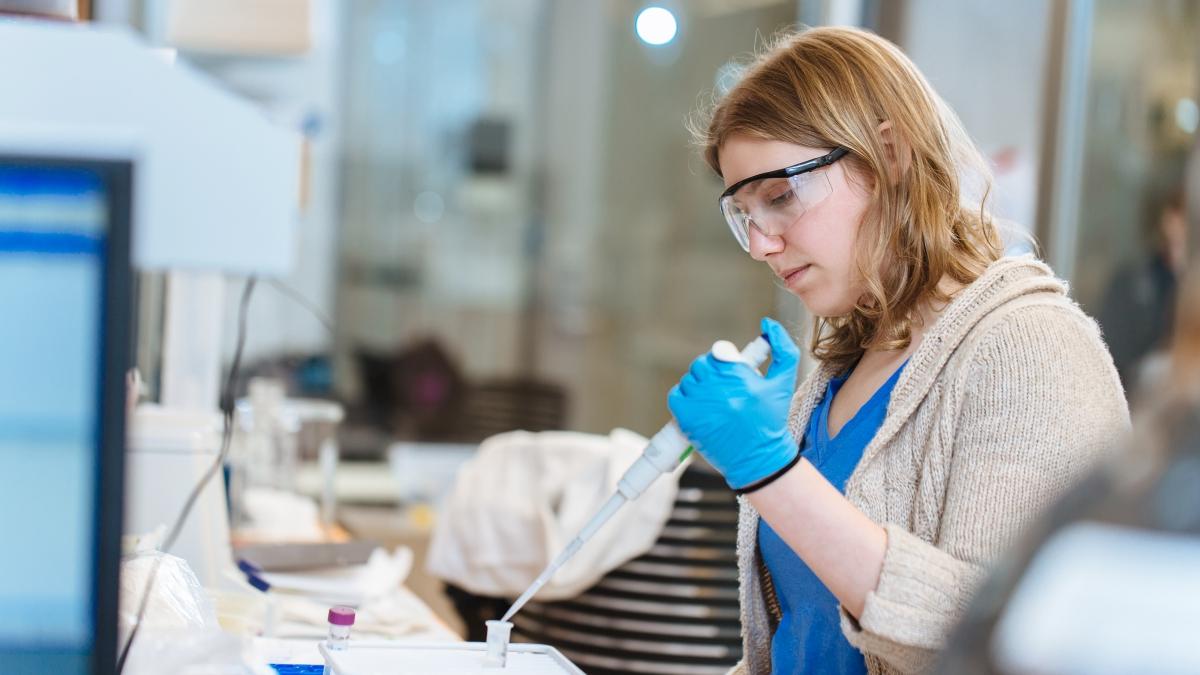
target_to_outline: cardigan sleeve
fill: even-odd
[[[992,561],[1005,549],[1026,525],[1092,467],[1129,428],[1129,414],[1119,380],[1096,325],[1074,306],[1032,306],[1013,312],[993,325],[977,327],[987,332],[975,342],[968,366],[959,371],[958,394],[941,414],[954,416],[951,449],[941,523],[934,542],[927,542],[898,525],[886,523],[887,543],[878,586],[868,596],[858,621],[842,609],[842,628],[852,644],[901,673],[928,671],[954,625],[961,616]]]

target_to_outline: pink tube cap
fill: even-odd
[[[352,626],[355,622],[355,610],[347,606],[333,606],[328,613],[328,622],[335,625],[346,626]]]

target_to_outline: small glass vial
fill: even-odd
[[[351,627],[355,622],[355,609],[345,606],[335,606],[328,611],[328,620],[329,628],[327,646],[332,650],[343,650],[348,648]]]

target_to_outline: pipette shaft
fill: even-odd
[[[615,492],[597,513],[585,526],[575,538],[562,550],[533,583],[517,600],[503,617],[501,621],[509,621],[552,577],[554,573],[582,547],[584,543],[610,519],[627,500],[620,492]]]

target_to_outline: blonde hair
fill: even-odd
[[[819,27],[781,35],[747,68],[741,81],[713,105],[706,125],[692,123],[692,130],[709,166],[720,176],[719,156],[723,142],[737,134],[817,148],[845,147],[851,175],[867,176],[873,195],[857,236],[855,262],[866,291],[847,316],[815,318],[811,349],[816,357],[846,369],[869,347],[900,349],[910,345],[912,324],[923,302],[950,300],[937,286],[944,276],[968,285],[1004,252],[998,229],[985,206],[991,182],[987,166],[955,115],[931,87],[913,63],[895,45],[871,33],[851,28]],[[884,124],[890,128],[892,155],[883,137]]]

